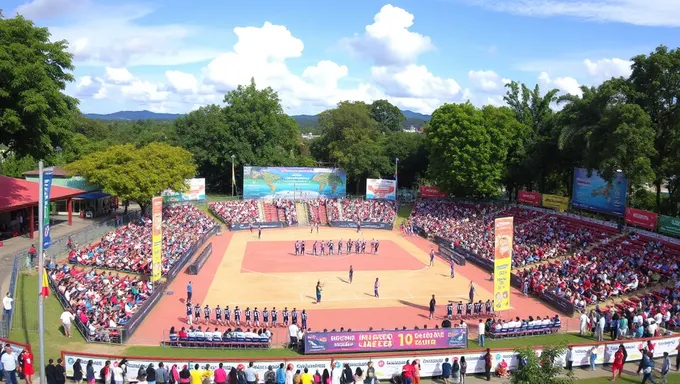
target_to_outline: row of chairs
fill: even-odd
[[[489,337],[498,339],[501,338],[505,338],[540,335],[558,333],[561,327],[561,324],[549,324],[551,325],[528,326],[516,328],[509,328],[498,330],[492,328],[489,333]]]
[[[164,346],[174,347],[193,348],[231,349],[269,349],[271,346],[269,339],[240,338],[238,339],[221,340],[217,341],[216,340],[208,341],[200,341],[185,339],[176,339],[163,342]]]

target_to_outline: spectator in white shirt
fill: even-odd
[[[61,314],[60,318],[64,331],[65,336],[70,338],[72,335],[71,330],[72,326],[72,322],[75,320],[75,316],[73,314],[70,310],[66,310]]]
[[[3,299],[3,306],[4,314],[7,319],[9,319],[10,314],[11,314],[13,302],[14,301],[11,297],[9,291]]]
[[[289,331],[289,337],[292,341],[292,338],[298,338],[299,330],[298,326],[295,324],[291,324],[288,329]]]
[[[13,349],[7,344],[5,351],[0,360],[2,364],[4,376],[7,384],[17,384],[16,372],[18,364],[18,359],[16,354],[14,354]]]
[[[484,321],[481,319],[479,320],[478,331],[478,344],[481,348],[485,347],[485,331],[486,333],[485,325]]]

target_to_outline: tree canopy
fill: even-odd
[[[153,197],[168,189],[182,193],[186,188],[185,179],[194,177],[196,173],[196,167],[191,153],[184,149],[163,143],[152,143],[138,149],[132,144],[112,146],[103,151],[87,155],[81,159],[67,165],[67,171],[83,176],[91,183],[101,186],[104,192],[114,195],[125,202],[133,201],[140,205],[143,211],[149,206]]]
[[[423,183],[433,183],[458,198],[496,196],[503,192],[512,200],[520,189],[570,196],[575,166],[589,169],[611,180],[619,170],[629,179],[629,205],[677,216],[680,199],[680,50],[659,46],[653,52],[633,57],[630,77],[610,79],[597,86],[582,87],[577,95],[560,95],[560,91],[513,81],[506,85],[503,107],[476,107],[470,104],[445,104],[436,109],[421,134],[402,131],[409,121],[397,107],[385,99],[372,102],[343,101],[316,116],[307,116],[298,122],[285,114],[279,96],[272,88],[258,88],[253,80],[224,94],[223,104],[205,106],[173,121],[96,121],[80,115],[77,100],[63,93],[67,83],[73,81],[71,56],[64,41],[50,41],[50,32],[19,16],[9,19],[0,18],[0,130],[0,174],[18,177],[36,167],[39,158],[51,165],[64,165],[123,198],[147,204],[152,194],[167,188],[180,189],[183,179],[194,173],[206,178],[209,192],[228,192],[231,188],[231,169],[235,162],[237,185],[241,185],[242,165],[340,167],[347,170],[349,190],[362,195],[366,178],[393,178],[398,157],[399,188],[414,188]],[[161,160],[143,151],[153,148],[173,157],[176,164],[185,164],[175,173],[161,165]],[[319,136],[311,140],[303,139],[300,128]]]

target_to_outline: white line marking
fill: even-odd
[[[360,301],[377,300],[387,301],[391,300],[396,301],[404,301],[404,297],[380,297],[379,299],[372,296],[365,295],[364,297],[344,298],[323,298],[321,303],[328,302]],[[241,306],[246,305],[261,305],[265,304],[269,305],[273,304],[276,305],[280,305],[280,303],[286,303],[285,299],[275,301],[265,301],[255,302],[251,301],[243,302],[231,302],[227,305],[237,305]],[[460,299],[462,296],[438,296],[439,299]],[[423,302],[430,299],[432,297],[414,297],[412,296],[408,299],[417,300],[423,300]],[[306,298],[304,294],[299,294],[302,298],[302,302],[304,302],[305,298],[310,300],[310,302],[315,301],[312,297]],[[347,308],[350,309],[361,309],[359,308]],[[291,301],[295,303],[295,300]]]
[[[410,298],[412,299],[415,297],[409,292],[407,292]]]

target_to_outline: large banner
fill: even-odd
[[[659,215],[658,220],[658,228],[659,232],[669,235],[673,236],[680,237],[680,218],[672,217],[663,215]]]
[[[637,226],[642,228],[654,231],[656,229],[657,219],[658,214],[651,212],[637,209],[633,208],[626,208],[625,213],[625,220],[626,224],[631,225]]]
[[[542,197],[540,193],[520,190],[518,191],[517,202],[523,204],[531,205],[535,206],[540,207],[542,202]]]
[[[186,179],[185,182],[186,187],[185,192],[179,193],[171,190],[167,190],[161,193],[162,197],[165,202],[174,202],[172,203],[187,201],[195,201],[206,200],[206,183],[205,178],[195,178],[191,179]]]
[[[421,198],[445,198],[447,197],[446,193],[442,192],[439,188],[440,187],[432,186],[420,186],[420,194]]]
[[[396,200],[396,196],[397,184],[396,180],[384,179],[366,179],[366,199],[379,199]]]
[[[511,276],[514,228],[513,221],[513,217],[495,218],[494,237],[495,237],[494,246],[494,251],[495,255],[494,264],[494,303],[495,311],[501,311],[510,309],[510,298]]]
[[[625,214],[628,180],[620,172],[615,175],[614,180],[610,182],[605,180],[600,177],[597,171],[592,171],[591,177],[588,177],[588,170],[581,168],[576,168],[574,174],[572,206],[575,208],[583,209],[623,217]]]
[[[432,329],[397,331],[365,331],[343,332],[310,332],[305,335],[305,354],[317,354],[359,352],[394,351],[449,349],[463,349],[467,347],[467,330],[463,328],[449,328],[445,329]]]
[[[51,188],[53,177],[53,168],[51,167],[43,170],[43,185],[41,186],[43,197],[43,205],[41,208],[43,211],[43,231],[42,235],[43,251],[49,248],[51,244],[50,211],[50,202]]]
[[[163,197],[154,197],[152,201],[152,272],[151,281],[156,281],[160,280],[162,273],[162,213]]]
[[[553,209],[558,211],[563,212],[567,210],[569,206],[569,198],[560,196],[547,194],[542,194],[542,206],[546,208]]]
[[[391,223],[364,221],[358,223],[353,221],[330,221],[329,224],[331,227],[346,228],[357,229],[358,226],[360,226],[360,229],[376,229],[393,230],[393,224]]]
[[[346,171],[339,168],[304,168],[282,167],[256,167],[244,166],[243,199],[276,198],[341,198],[346,196]]]

